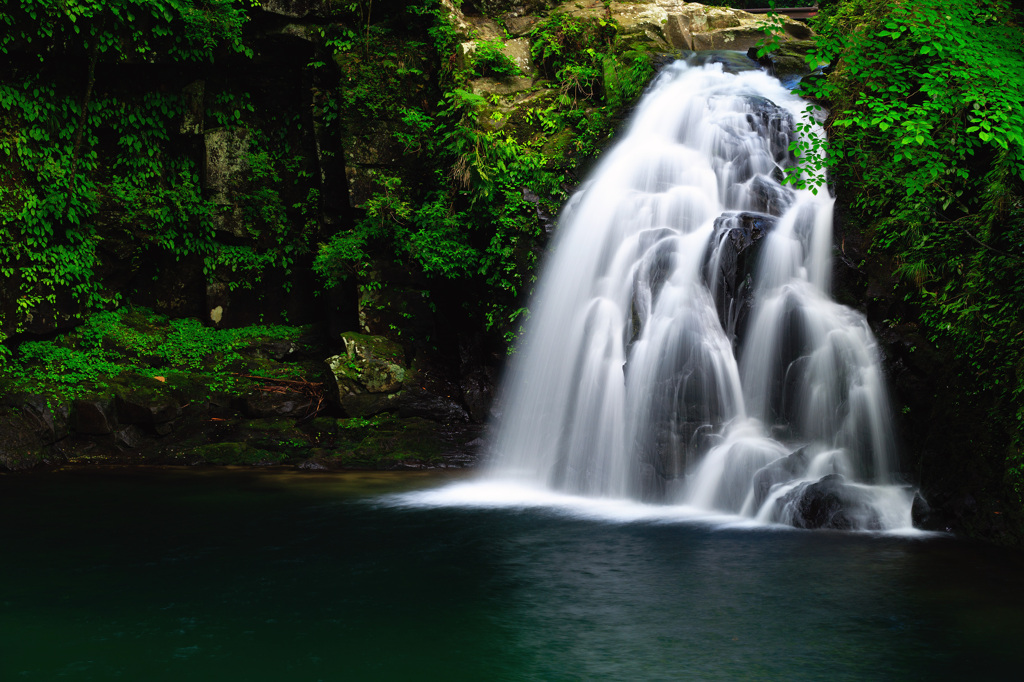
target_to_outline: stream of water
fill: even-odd
[[[807,104],[761,70],[727,71],[720,62],[678,62],[667,67],[640,101],[630,125],[563,212],[554,244],[531,306],[531,318],[505,383],[505,401],[492,454],[490,479],[582,496],[657,502],[806,528],[897,530],[910,528],[914,490],[899,483],[890,413],[877,345],[864,316],[831,300],[832,200],[826,192],[795,190],[781,183],[785,169],[796,164],[789,145],[800,135],[822,135],[820,128],[802,114]]]

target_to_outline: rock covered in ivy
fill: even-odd
[[[816,43],[812,40],[795,40],[781,43],[778,47],[765,55],[758,57],[756,48],[750,48],[747,55],[768,69],[769,73],[782,80],[792,76],[800,76],[809,74],[812,70],[805,57],[809,52],[815,48]],[[825,64],[817,64],[816,68]]]
[[[240,208],[235,199],[235,193],[244,188],[249,172],[250,147],[249,142],[249,130],[243,126],[229,128],[225,127],[210,129],[205,132],[205,148],[206,186],[211,195],[212,201],[223,209],[216,214],[218,228],[238,238],[244,238],[248,236]]]

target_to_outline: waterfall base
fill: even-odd
[[[761,71],[726,73],[721,63],[675,63],[661,74],[639,105],[628,130],[565,209],[532,306],[532,317],[505,386],[506,407],[497,434],[489,474],[496,480],[518,481],[567,494],[660,503],[807,528],[883,530],[910,527],[914,491],[896,484],[894,439],[877,345],[863,315],[830,299],[833,199],[780,183],[795,160],[789,147],[802,135],[824,135],[805,113],[806,104]]]

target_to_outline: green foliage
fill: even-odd
[[[258,326],[221,330],[204,326],[195,319],[170,319],[143,309],[122,308],[117,311],[96,313],[88,317],[78,329],[53,341],[26,341],[17,348],[17,357],[8,361],[4,372],[10,382],[8,389],[51,395],[65,399],[81,396],[102,388],[123,374],[166,375],[176,372],[199,372],[205,374],[209,390],[227,390],[245,381],[231,372],[233,368],[242,366],[247,348],[262,340],[295,338],[300,332],[298,328],[281,326]]]
[[[476,75],[483,77],[493,77],[501,80],[505,80],[522,75],[522,71],[513,59],[502,52],[504,45],[501,41],[479,41],[471,57],[472,69]]]
[[[616,33],[616,26],[612,20],[583,19],[559,12],[536,26],[530,33],[532,54],[543,73],[559,83],[559,100],[562,105],[576,104],[581,98],[592,99],[601,94],[599,89],[605,69],[605,52],[609,52]]]
[[[819,21],[818,51],[807,59],[833,61],[834,69],[827,78],[808,79],[802,87],[805,94],[831,103],[829,156],[820,153],[820,140],[793,146],[804,164],[789,180],[799,185],[823,184],[825,171],[850,195],[858,219],[873,230],[873,250],[897,263],[897,271],[912,288],[907,299],[916,304],[928,339],[955,357],[962,380],[960,385],[975,405],[988,407],[989,428],[1005,434],[1008,473],[1019,498],[1024,489],[1024,407],[1024,325],[1019,314],[1024,307],[1024,285],[1018,274],[1024,264],[1024,59],[1019,48],[1024,41],[1020,18],[1004,0],[923,0],[894,4],[877,0],[850,0],[832,6]]]
[[[33,54],[41,62],[57,59],[68,53],[80,52],[93,54],[104,62],[166,56],[173,60],[204,61],[212,59],[221,45],[240,53],[248,52],[242,43],[241,30],[246,20],[245,10],[253,3],[229,0],[116,0],[109,2],[95,0],[9,0],[0,18],[0,24],[6,24],[6,30],[0,32],[0,54]]]
[[[526,312],[522,303],[532,284],[542,226],[538,213],[555,214],[566,196],[563,186],[577,181],[572,174],[578,160],[597,153],[614,127],[615,115],[638,96],[653,73],[652,61],[645,50],[617,44],[617,28],[611,19],[590,20],[555,13],[532,30],[533,56],[546,80],[537,87],[553,94],[537,98],[537,106],[516,111],[511,122],[503,95],[481,95],[467,80],[482,77],[509,78],[520,71],[501,51],[502,43],[481,41],[465,70],[455,68],[456,35],[442,6],[427,1],[408,9],[421,23],[418,30],[428,35],[440,66],[436,77],[441,90],[434,106],[409,107],[411,80],[388,75],[389,53],[402,54],[401,41],[382,27],[374,27],[380,38],[367,55],[350,48],[332,57],[336,63],[357,67],[373,58],[374,69],[386,72],[374,81],[375,91],[363,93],[357,77],[337,107],[351,127],[370,117],[393,120],[394,137],[409,156],[402,169],[369,168],[363,171],[377,189],[359,208],[360,214],[353,227],[322,243],[314,268],[330,285],[351,277],[364,282],[381,271],[374,263],[387,259],[424,278],[462,281],[478,293],[466,305],[511,343]]]
[[[222,50],[248,55],[240,36],[250,2],[167,0],[120,0],[112,3],[87,0],[11,0],[0,15],[0,52],[10,67],[0,79],[0,288],[13,299],[3,306],[0,327],[14,332],[48,306],[68,309],[68,297],[81,312],[118,304],[122,292],[104,289],[100,275],[104,251],[117,250],[111,243],[135,242],[142,251],[159,248],[181,256],[210,252],[214,223],[213,206],[200,195],[199,170],[188,156],[169,152],[170,137],[185,114],[181,97],[160,92],[114,92],[97,86],[97,66],[137,61],[210,61]]]

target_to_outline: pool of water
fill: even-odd
[[[245,470],[77,470],[0,477],[0,679],[151,680],[729,680],[752,679],[861,680],[1018,679],[1024,658],[1024,559],[1019,555],[939,536],[909,537],[745,528],[656,514],[621,517],[570,512],[565,505],[499,505],[428,503],[412,491],[452,484],[448,475],[414,473],[325,475]]]

